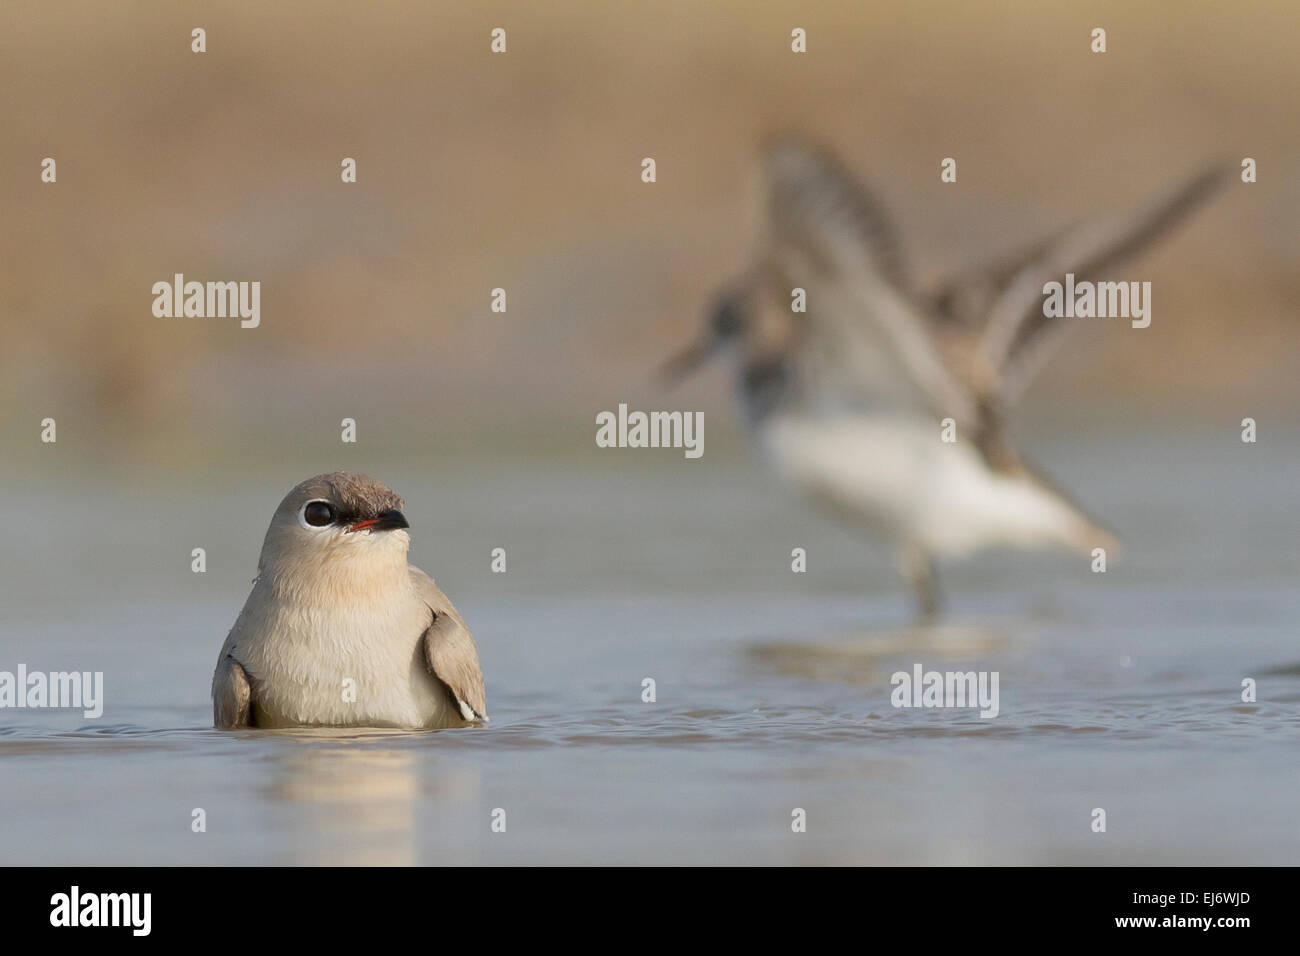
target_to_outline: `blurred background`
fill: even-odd
[[[0,491],[10,503],[0,564],[0,668],[104,670],[107,702],[101,722],[55,711],[5,711],[1,725],[0,858],[8,862],[1295,862],[1293,731],[1300,713],[1298,622],[1300,191],[1300,6],[1292,2],[742,2],[132,2],[7,0],[0,9]],[[889,629],[910,619],[910,597],[886,557],[793,503],[751,459],[733,409],[730,376],[716,369],[666,393],[652,372],[697,331],[714,291],[747,260],[755,150],[772,133],[792,133],[833,147],[884,199],[923,282],[966,269],[1098,212],[1131,208],[1214,160],[1257,160],[1257,184],[1234,183],[1119,279],[1152,281],[1153,324],[1143,331],[1116,320],[1085,323],[1031,389],[1018,423],[1027,453],[1127,540],[1126,563],[1101,576],[1070,556],[993,554],[944,571],[953,622],[917,648]],[[478,636],[494,726],[485,732],[318,740],[211,732],[208,684],[215,655],[246,594],[270,512],[296,481],[336,468],[373,473],[406,497],[416,562],[438,577]],[[1002,715],[891,709],[888,673],[918,660],[1002,672]],[[626,401],[634,408],[704,410],[706,455],[595,448],[595,414]],[[154,318],[152,285],[180,273],[192,280],[261,281],[261,320]],[[510,808],[510,839],[487,831],[492,807]],[[190,833],[192,807],[207,808],[214,841]],[[1111,812],[1112,839],[1088,829],[1095,806]],[[809,833],[791,837],[792,806],[809,808]],[[808,574],[790,574],[793,546],[808,549]],[[507,548],[508,574],[490,573],[490,549]],[[1259,419],[1259,444],[1239,441],[1245,416]],[[957,184],[939,182],[940,159],[958,159]],[[1242,677],[1259,680],[1259,704],[1239,699]],[[492,28],[507,29],[508,53],[489,53]],[[1089,52],[1092,28],[1107,29],[1108,53]],[[58,444],[40,443],[43,418],[58,420]],[[358,183],[340,182],[342,158],[357,159]],[[358,443],[340,443],[342,418],[356,419]],[[658,680],[658,703],[641,703],[644,677]],[[39,181],[45,156],[57,160],[57,184]],[[807,30],[807,54],[790,52],[793,28]],[[207,53],[190,52],[193,28],[206,29]],[[207,573],[191,572],[191,549],[203,546]],[[639,178],[645,156],[657,160],[657,183]],[[489,309],[495,287],[509,296],[505,314]]]
[[[595,410],[656,397],[650,369],[694,330],[714,289],[743,262],[750,235],[749,178],[760,139],[791,131],[834,147],[879,193],[900,225],[916,273],[933,279],[1020,246],[1090,213],[1132,206],[1214,159],[1256,158],[1260,182],[1231,188],[1122,277],[1153,280],[1154,326],[1136,333],[1102,322],[1078,335],[1034,392],[1039,401],[1180,405],[1234,393],[1282,396],[1295,378],[1300,256],[1296,42],[1300,13],[1294,3],[1098,3],[1075,9],[1039,4],[658,2],[652,8],[579,2],[529,3],[138,3],[124,11],[97,3],[5,3],[0,55],[4,102],[0,316],[0,380],[6,448],[28,454],[40,418],[56,416],[66,438],[131,442],[146,463],[223,457],[226,434],[291,443],[356,417],[365,441],[447,440],[452,432],[579,430],[585,443]],[[154,318],[150,286],[178,271],[190,278],[262,281],[262,324]],[[730,414],[729,382],[716,374],[689,391],[691,406]],[[958,158],[958,183],[939,183],[939,160]],[[489,31],[507,27],[508,53],[489,53]],[[1092,27],[1107,28],[1109,53],[1089,52]],[[42,157],[58,160],[58,184],[39,182]],[[358,160],[358,183],[339,181],[343,156]],[[792,27],[808,31],[808,54],[790,52]],[[657,159],[658,182],[640,182],[642,157]],[[208,52],[190,52],[192,27],[206,28]],[[489,311],[494,287],[507,289],[508,312]]]

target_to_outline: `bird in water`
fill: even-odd
[[[385,485],[367,476],[337,472],[308,479],[292,489],[276,509],[266,534],[252,591],[221,649],[212,682],[215,727],[219,729],[309,727],[385,727],[435,729],[481,724],[487,720],[484,684],[475,642],[462,617],[431,577],[406,561],[410,540],[401,498]]]
[[[675,382],[720,353],[731,354],[745,423],[765,459],[789,488],[833,519],[891,543],[902,575],[914,589],[921,620],[932,620],[940,607],[935,562],[998,546],[1030,549],[1062,547],[1086,554],[1118,546],[1115,537],[1026,462],[1007,431],[1007,416],[1037,372],[1078,321],[1044,307],[1045,284],[1098,282],[1171,229],[1228,178],[1226,168],[1211,168],[1135,212],[1088,220],[987,268],[961,275],[931,291],[918,291],[904,267],[896,232],[884,210],[850,170],[826,151],[786,139],[763,154],[759,238],[749,266],[719,294],[702,337],[665,365],[666,378]]]

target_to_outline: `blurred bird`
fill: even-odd
[[[426,729],[462,726],[486,720],[484,685],[474,638],[452,604],[429,576],[406,562],[410,540],[400,498],[385,485],[365,476],[339,472],[311,478],[292,489],[276,509],[266,536],[252,592],[222,648],[213,679],[214,724],[218,729],[312,726],[363,726]]]
[[[744,418],[769,464],[799,495],[844,524],[883,537],[894,545],[901,573],[915,590],[922,620],[933,618],[939,606],[935,559],[964,556],[984,547],[1064,547],[1088,554],[1096,547],[1114,549],[1116,539],[1025,463],[1005,430],[1006,413],[1078,319],[1045,317],[1043,286],[1072,272],[1076,282],[1091,281],[1148,246],[1204,200],[1227,176],[1226,168],[1209,169],[1138,212],[1086,221],[989,268],[958,277],[930,294],[915,290],[904,268],[895,229],[871,195],[833,155],[794,141],[781,141],[767,151],[762,162],[762,215],[758,246],[749,268],[720,293],[702,338],[666,364],[665,375],[675,382],[721,351],[732,353]],[[957,441],[941,442],[941,422],[951,418]],[[806,296],[802,313],[791,307],[799,288]]]

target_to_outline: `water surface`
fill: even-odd
[[[1292,439],[1245,448],[1225,430],[1042,432],[1033,447],[1054,474],[1126,538],[1126,558],[1101,575],[1073,556],[996,553],[943,570],[949,613],[937,629],[910,629],[908,598],[882,552],[794,504],[746,455],[723,448],[689,463],[669,451],[604,451],[576,442],[574,455],[534,458],[493,453],[435,461],[388,460],[363,466],[405,495],[414,536],[412,560],[439,578],[476,633],[487,681],[491,726],[449,733],[212,731],[208,683],[218,648],[245,597],[267,519],[289,483],[271,464],[261,471],[89,486],[71,470],[57,477],[20,466],[23,508],[8,516],[8,537],[30,547],[4,555],[0,669],[103,670],[107,701],[102,719],[55,711],[0,711],[0,859],[7,863],[151,864],[316,863],[474,864],[493,863],[1293,863],[1300,857],[1294,814],[1300,762],[1300,599],[1296,594],[1298,446]],[[1000,715],[984,720],[973,710],[904,710],[890,706],[890,673],[920,662],[928,668],[1000,672]],[[208,572],[190,572],[190,548],[207,548]],[[791,548],[808,550],[808,573],[790,572]],[[493,547],[507,548],[507,573],[489,572]],[[1107,833],[1091,832],[1092,809],[1106,809]],[[1258,702],[1241,702],[1242,679],[1257,681]],[[791,832],[793,809],[807,811],[807,833]],[[642,702],[643,679],[654,679],[657,701]],[[194,809],[206,812],[206,832],[191,831]],[[506,832],[492,832],[494,810],[505,810]]]

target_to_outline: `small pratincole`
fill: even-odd
[[[339,472],[310,478],[290,491],[274,513],[265,539],[252,592],[220,652],[212,686],[215,726],[220,729],[318,726],[429,729],[463,726],[486,721],[485,689],[474,639],[456,609],[428,575],[406,562],[410,542],[401,499],[385,485],[368,477]]]
[[[732,352],[745,420],[768,462],[797,493],[839,521],[887,539],[896,548],[900,570],[916,591],[922,619],[931,619],[939,607],[934,561],[998,545],[1027,549],[1056,546],[1086,553],[1115,546],[1114,538],[1024,462],[1005,431],[1006,414],[1062,337],[1082,320],[1044,314],[1044,287],[1048,282],[1107,280],[1112,269],[1172,227],[1226,179],[1226,169],[1210,169],[1139,212],[1086,222],[992,268],[959,278],[933,292],[917,291],[904,269],[895,232],[880,207],[846,168],[825,152],[786,140],[766,151],[763,164],[761,235],[750,267],[720,294],[702,339],[666,365],[668,377],[677,380],[722,350]]]

